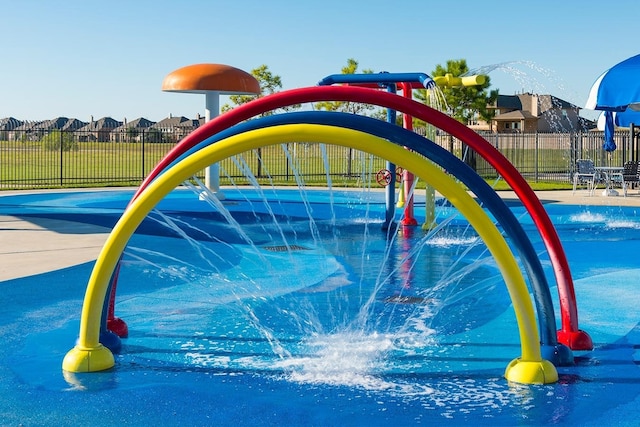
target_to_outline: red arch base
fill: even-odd
[[[557,330],[557,336],[558,342],[563,344],[573,350],[592,350],[594,346],[591,337],[585,332],[581,330],[574,331],[562,330]]]

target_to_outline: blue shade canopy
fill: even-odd
[[[594,110],[617,111],[625,111],[630,105],[632,109],[640,108],[640,55],[636,55],[623,61],[612,67],[599,76],[591,89],[585,108]]]
[[[640,111],[636,111],[629,108],[622,112],[617,112],[613,113],[614,117],[614,124],[619,127],[629,127],[632,123],[635,125],[640,126]]]
[[[640,127],[640,111],[635,111],[629,108],[623,112],[613,112],[613,122],[616,127],[627,128],[632,124]],[[598,116],[597,123],[597,129],[602,131],[605,130],[605,120],[606,122],[605,112],[603,112]]]

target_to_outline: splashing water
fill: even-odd
[[[640,223],[634,221],[628,220],[622,220],[614,219],[609,221],[608,221],[606,225],[608,229],[640,229]]]
[[[531,61],[509,61],[500,63],[481,66],[466,73],[470,75],[480,74],[489,75],[495,72],[502,72],[508,76],[507,80],[500,80],[501,94],[505,95],[510,92],[516,93],[530,93],[540,95],[551,95],[580,106],[584,101],[586,94],[581,94],[569,89],[565,81],[552,70],[541,66]],[[572,131],[576,129],[566,129],[567,123],[553,109],[550,118],[552,127],[559,132]],[[597,120],[598,113],[594,112],[582,111],[589,120]],[[505,87],[514,89],[504,89]],[[496,82],[493,82],[494,87]]]
[[[409,385],[383,378],[384,374],[395,369],[389,355],[394,352],[400,351],[399,343],[406,345],[410,341],[400,341],[397,334],[367,333],[359,331],[346,332],[314,336],[306,341],[305,346],[309,351],[309,355],[292,357],[281,361],[277,366],[285,371],[285,376],[287,380],[298,383],[351,386],[367,390],[384,391],[401,391],[408,392]],[[428,387],[420,387],[422,392],[428,392],[432,390]],[[414,393],[418,391],[414,386],[410,392]]]
[[[569,221],[575,223],[595,223],[593,222],[603,223],[607,221],[607,217],[603,214],[599,213],[592,213],[588,211],[575,214],[570,216]]]
[[[500,63],[487,65],[471,70],[467,73],[468,75],[483,74],[489,74],[494,71],[500,71],[509,75],[520,87],[523,92],[527,91],[535,93],[547,93],[550,86],[562,93],[566,92],[566,86],[563,80],[555,74],[553,70],[545,68],[531,61],[509,61]]]

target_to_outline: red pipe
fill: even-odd
[[[414,215],[414,200],[413,195],[411,192],[414,180],[414,174],[404,168],[403,173],[403,184],[404,188],[400,191],[404,191],[405,197],[405,201],[404,216],[401,222],[402,226],[414,226],[418,225]],[[402,82],[397,85],[402,89],[404,98],[408,99],[412,99],[412,90],[409,84]],[[404,128],[412,132],[413,130],[412,116],[406,113],[403,113],[403,124]]]
[[[511,187],[531,216],[543,240],[552,263],[558,289],[561,314],[561,329],[558,333],[558,341],[575,350],[587,350],[594,347],[589,335],[578,329],[577,305],[573,283],[567,259],[556,231],[541,202],[526,181],[513,165],[495,148],[487,141],[475,132],[447,115],[432,108],[409,99],[381,91],[349,86],[315,86],[284,91],[257,99],[234,109],[213,119],[187,136],[162,159],[145,179],[134,195],[134,199],[147,187],[152,180],[182,154],[192,147],[217,133],[238,123],[268,111],[295,104],[326,101],[349,101],[376,105],[405,113],[431,124],[463,141],[494,167]],[[111,292],[115,292],[115,282]]]

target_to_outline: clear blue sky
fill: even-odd
[[[505,64],[489,73],[493,86],[505,95],[523,91],[552,94],[583,107],[592,84],[603,71],[640,51],[638,43],[640,4],[637,0],[527,1],[497,0],[476,1],[378,0],[186,0],[182,1],[118,0],[104,1],[82,0],[0,0],[2,51],[0,55],[0,117],[39,120],[65,116],[86,120],[108,116],[119,120],[143,117],[157,121],[171,114],[192,117],[204,113],[204,96],[161,92],[162,81],[169,72],[186,65],[205,62],[231,65],[249,71],[265,63],[274,74],[281,76],[284,89],[315,85],[322,77],[339,72],[350,57],[356,59],[363,70],[431,73],[437,64],[445,64],[448,59],[466,59],[470,69]]]

